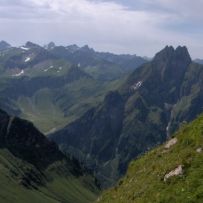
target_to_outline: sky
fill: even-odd
[[[203,58],[203,0],[197,0],[193,1],[189,0],[0,0],[0,40],[5,40],[15,46],[19,46],[23,44],[27,41],[31,41],[43,45],[53,40],[58,45],[66,45],[75,44],[82,46],[86,44],[98,51],[107,51],[115,53],[128,53],[151,57],[158,51],[167,45],[171,45],[175,46],[182,45],[186,45],[193,58]]]

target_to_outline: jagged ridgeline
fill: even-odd
[[[68,125],[63,129],[49,136],[50,138],[58,143],[61,149],[75,156],[88,167],[94,170],[97,177],[101,182],[103,187],[111,186],[115,181],[125,173],[129,162],[133,159],[157,145],[164,142],[168,136],[178,129],[181,123],[193,120],[196,116],[202,112],[203,102],[203,66],[199,64],[193,63],[186,47],[179,47],[175,49],[168,46],[156,54],[152,61],[141,66],[132,73],[127,79],[122,86],[115,91],[109,92],[102,103],[96,107],[89,110],[80,118]]]
[[[183,125],[178,132],[174,134],[174,138],[171,139],[165,144],[148,152],[140,158],[130,163],[127,173],[118,183],[114,188],[107,191],[99,198],[97,202],[102,203],[172,203],[199,203],[203,202],[203,116],[200,117],[191,123],[192,124]]]
[[[86,169],[82,168],[76,160],[67,157],[59,151],[57,145],[49,140],[33,126],[33,124],[25,120],[15,117],[10,116],[0,109],[0,189],[0,202],[5,203],[15,202],[16,203],[37,203],[35,202],[44,203],[57,203],[62,202],[73,203],[88,203],[94,201],[99,191],[97,183],[94,177]]]

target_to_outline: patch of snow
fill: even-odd
[[[24,70],[22,70],[18,73],[11,76],[18,77],[24,74]]]
[[[28,57],[25,59],[25,63],[30,61],[31,59],[32,58]]]
[[[59,67],[57,71],[57,73],[60,73],[62,69],[62,67]]]
[[[171,121],[169,121],[167,127],[166,128],[166,132],[168,138],[170,135],[170,131]]]
[[[169,140],[164,147],[165,149],[169,149],[170,148],[177,143],[178,139],[177,141],[177,138],[172,138],[174,139]]]
[[[48,72],[47,71],[54,68],[54,66],[51,66],[46,69],[44,69],[44,72]]]
[[[164,182],[166,182],[170,177],[182,175],[183,174],[183,170],[182,165],[179,165],[179,166],[164,176]]]
[[[142,81],[138,81],[138,82],[131,86],[132,91],[133,90],[136,90],[140,88],[142,85]]]
[[[44,133],[47,135],[53,133],[58,129],[56,128],[54,128],[50,130]]]
[[[11,116],[9,120],[9,122],[7,126],[7,134],[5,135],[8,135],[9,134],[12,123],[15,117]]]
[[[198,148],[196,151],[197,153],[201,153],[202,152],[202,148]]]
[[[167,111],[170,111],[170,115],[167,127],[166,128],[166,134],[168,139],[171,135],[171,127],[172,121],[174,117],[174,112],[176,105],[177,104],[172,105],[170,104],[166,104],[165,102],[165,107]]]
[[[23,46],[19,47],[23,50],[29,51],[28,50],[30,49],[28,48]]]

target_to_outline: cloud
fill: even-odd
[[[188,45],[191,51],[194,56],[199,56],[203,47],[200,45],[203,41],[201,37],[203,31],[199,28],[197,32],[191,30],[197,29],[202,23],[203,14],[199,12],[203,4],[201,0],[196,0],[195,3],[188,0],[176,1],[178,0],[128,0],[124,1],[120,0],[117,1],[89,0],[19,0],[0,0],[0,33],[1,37],[15,44],[23,43],[28,40],[43,44],[49,41],[54,41],[59,44],[69,44],[76,43],[80,45],[88,44],[99,50],[110,51],[118,53],[136,53],[140,55],[147,55],[151,56],[157,51],[167,44],[171,44],[176,46],[180,44]]]

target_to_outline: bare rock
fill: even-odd
[[[201,153],[202,152],[202,148],[198,148],[196,151],[197,153]]]
[[[183,174],[183,170],[182,165],[179,165],[179,166],[164,176],[164,182],[165,182],[171,177],[175,176],[179,176]]]
[[[165,149],[169,149],[170,148],[177,143],[178,139],[177,141],[177,138],[172,138],[174,139],[169,140],[164,147]]]

